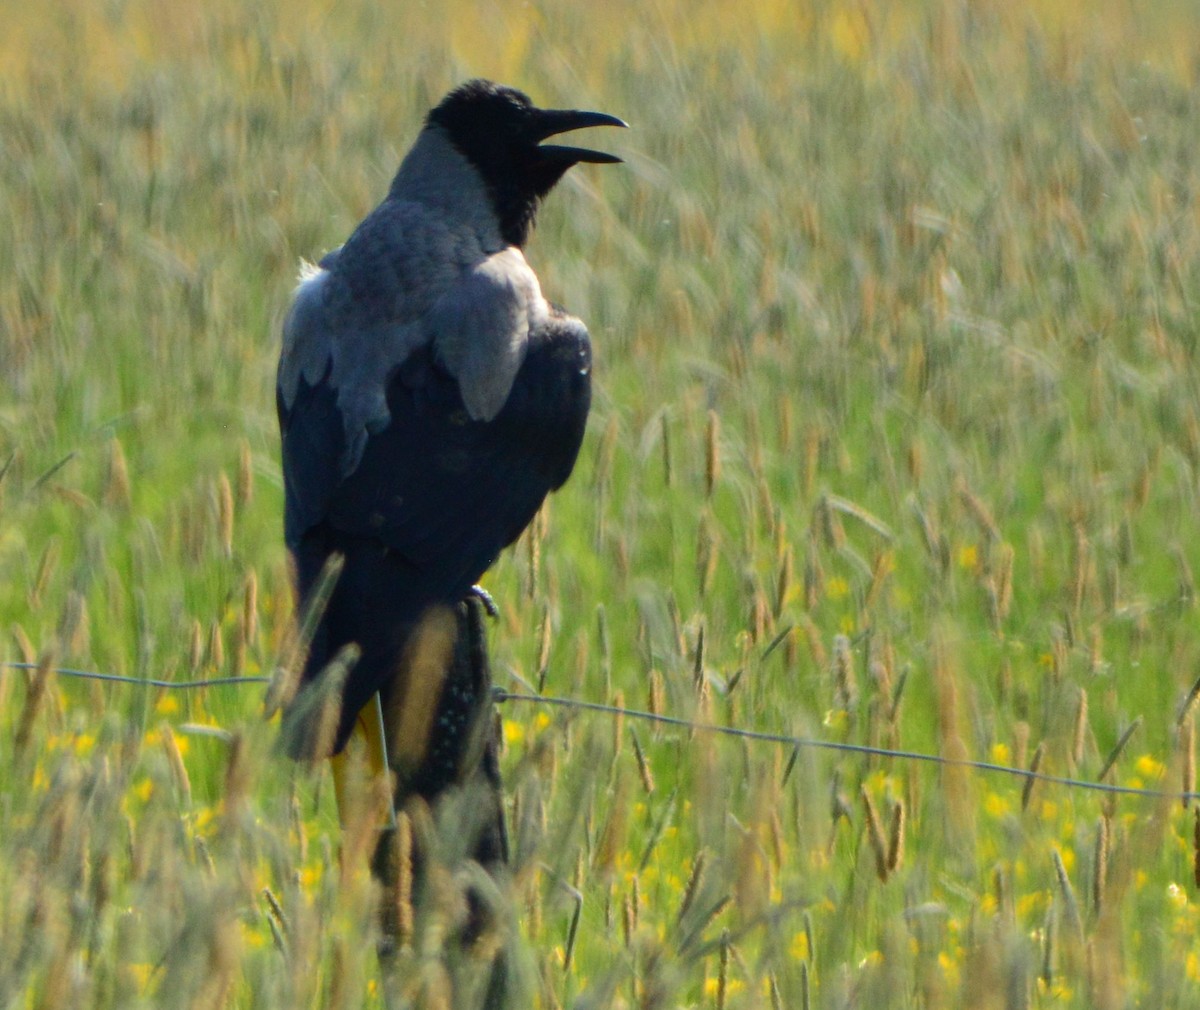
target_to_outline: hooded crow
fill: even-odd
[[[620,162],[614,155],[542,141],[583,127],[627,125],[614,116],[593,112],[539,109],[520,90],[474,79],[450,92],[430,113],[382,203],[359,224],[344,245],[304,268],[284,325],[276,390],[285,488],[285,532],[302,609],[319,592],[322,572],[334,555],[344,560],[312,636],[300,686],[310,685],[346,645],[357,646],[357,658],[345,677],[331,752],[342,751],[361,711],[381,691],[399,715],[409,773],[418,773],[436,749],[437,726],[449,722],[438,673],[423,654],[429,626],[437,628],[534,517],[546,495],[567,481],[580,447],[590,402],[590,344],[584,324],[547,301],[523,253],[540,202],[573,164]],[[301,719],[285,743],[294,757],[326,757]],[[424,768],[430,790],[449,769]]]

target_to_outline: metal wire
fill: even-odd
[[[809,738],[694,721],[680,717],[574,699],[534,694],[512,693],[496,687],[492,696],[497,703],[513,702],[546,705],[645,721],[695,732],[710,733],[760,742],[788,745],[796,749],[804,748],[865,755],[967,769],[1106,794],[1181,801],[1200,800],[1200,792],[1161,790],[1084,780],[971,759],[949,758],[928,753]],[[264,676],[246,676],[177,681],[135,677],[66,668],[51,668],[54,673],[74,678],[174,690],[185,690],[269,683],[271,678]],[[0,662],[0,667],[35,671],[39,664],[20,662]]]
[[[262,683],[269,683],[271,678],[263,676],[244,676],[215,678],[199,680],[175,681],[127,676],[66,668],[52,667],[51,672],[68,677],[139,686],[180,690]],[[40,664],[21,662],[0,662],[0,666],[23,670],[37,670]]]
[[[920,752],[875,747],[867,745],[820,740],[708,723],[700,723],[678,717],[591,702],[540,695],[516,694],[496,689],[493,696],[500,702],[515,701],[549,705],[602,713],[647,721],[692,731],[712,733],[756,741],[790,745],[796,748],[808,748],[867,755],[965,768],[1103,793],[1182,801],[1200,799],[1200,792],[1166,791],[1076,779],[982,761],[952,758]]]

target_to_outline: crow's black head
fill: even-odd
[[[570,110],[539,109],[519,90],[477,78],[454,89],[429,113],[427,124],[442,128],[456,148],[476,166],[490,190],[505,240],[520,247],[526,241],[539,203],[568,169],[579,162],[616,163],[622,159],[610,154],[570,146],[541,144],[546,138],[573,130],[600,125],[627,126],[621,119],[601,113]]]

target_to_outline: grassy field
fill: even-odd
[[[588,321],[596,350],[598,395],[575,477],[485,582],[503,611],[490,639],[498,685],[774,733],[906,749],[1172,792],[1195,788],[1192,686],[1200,672],[1197,601],[1200,404],[1196,304],[1200,297],[1200,17],[1172,4],[959,3],[758,3],[561,4],[177,3],[9,4],[0,54],[0,658],[48,671],[0,669],[0,1008],[382,1007],[373,941],[377,898],[363,864],[370,828],[338,832],[328,770],[299,771],[274,754],[256,683],[188,692],[71,680],[53,666],[165,679],[271,675],[286,654],[291,617],[272,388],[280,319],[300,260],[334,247],[381,196],[425,109],[458,80],[481,74],[524,87],[538,102],[611,111],[635,129],[602,138],[628,165],[575,171],[545,207],[529,253],[548,294]],[[495,898],[514,912],[508,945],[522,1007],[1193,1007],[1200,1004],[1195,811],[1176,799],[1107,795],[992,773],[718,736],[511,700],[501,707],[516,867]],[[439,944],[451,909],[434,903],[410,947],[397,1007],[470,1006],[450,985],[471,973]]]

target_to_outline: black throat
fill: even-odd
[[[542,196],[550,191],[566,171],[567,165],[547,166],[554,171],[535,172],[532,168],[523,179],[491,178],[483,171],[483,177],[493,203],[502,237],[508,243],[521,248],[525,245],[535,224],[536,216]]]

